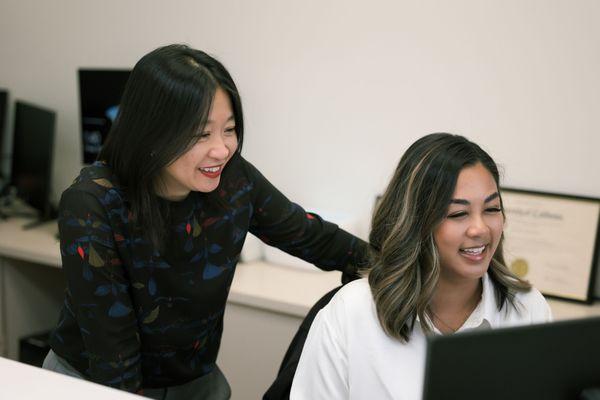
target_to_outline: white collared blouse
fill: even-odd
[[[379,324],[368,281],[364,278],[348,284],[337,293],[328,305],[319,312],[312,325],[306,341],[292,385],[290,400],[378,399],[411,400],[421,400],[426,350],[426,338],[417,322],[408,343],[403,343],[386,335]],[[550,308],[540,292],[535,289],[515,295],[515,308],[508,304],[498,311],[492,282],[487,274],[483,277],[482,299],[458,331],[473,329],[486,329],[545,322],[552,320]]]

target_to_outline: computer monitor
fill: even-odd
[[[49,198],[50,194],[52,165],[54,146],[56,113],[53,111],[17,100],[15,104],[13,146],[11,174],[11,185],[16,188],[17,196],[36,210],[42,220],[50,217],[51,209]]]
[[[131,70],[105,69],[78,69],[80,104],[81,128],[83,163],[89,164],[95,161],[118,112],[118,106]]]
[[[600,317],[482,331],[473,331],[447,336],[438,335],[428,338],[427,354],[423,400],[459,399],[464,400],[503,400],[510,399],[577,400],[584,389],[600,388]]]

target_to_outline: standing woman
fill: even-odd
[[[62,261],[67,280],[66,296],[58,324],[51,337],[51,350],[43,367],[106,385],[156,398],[177,399],[227,399],[231,389],[216,364],[223,326],[223,316],[230,286],[246,235],[249,231],[268,243],[327,270],[341,269],[350,274],[363,262],[367,252],[367,244],[291,202],[265,179],[240,153],[243,141],[243,124],[241,100],[231,76],[219,62],[203,52],[181,45],[171,45],[156,49],[142,58],[133,69],[123,95],[118,116],[96,164],[83,169],[75,181],[62,195],[59,216]]]

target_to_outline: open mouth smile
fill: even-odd
[[[204,167],[199,168],[199,171],[204,175],[210,178],[215,178],[219,176],[221,174],[223,167],[222,165],[218,165],[220,166]]]
[[[475,261],[479,261],[483,259],[484,258],[484,254],[487,248],[487,245],[481,245],[481,246],[465,248],[460,248],[459,253],[470,260]]]

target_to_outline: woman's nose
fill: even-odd
[[[229,157],[230,151],[222,137],[216,134],[214,140],[210,144],[211,147],[208,154],[212,158],[221,160]]]
[[[467,235],[471,237],[479,237],[485,235],[488,231],[488,227],[484,220],[481,216],[474,216],[471,220],[469,226],[467,230]]]

